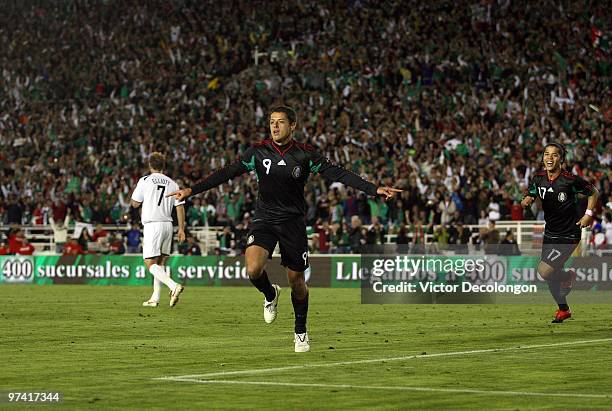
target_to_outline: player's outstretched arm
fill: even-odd
[[[379,187],[377,190],[377,194],[385,196],[387,200],[394,197],[396,193],[399,193],[403,191],[403,190],[395,188],[389,187]]]
[[[246,163],[239,158],[236,161],[225,167],[215,170],[207,177],[191,187],[181,189],[177,191],[167,194],[167,196],[174,196],[179,201],[184,200],[193,195],[209,190],[222,184],[249,171],[248,167],[249,163]],[[253,154],[250,148],[244,154],[245,158]]]
[[[378,195],[382,195],[389,199],[395,196],[395,194],[403,190],[390,187],[378,187],[374,184],[365,180],[356,174],[348,170],[341,166],[332,163],[326,158],[318,152],[312,152],[311,157],[311,172],[316,173],[318,172],[327,179],[336,182],[340,182],[348,186],[364,192],[369,195],[373,196]]]
[[[192,189],[190,188],[185,188],[170,193],[165,196],[168,197],[173,196],[178,201],[183,201],[187,198],[192,195]]]

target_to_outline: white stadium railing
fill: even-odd
[[[532,250],[540,247],[543,235],[544,227],[544,221],[496,221],[496,227],[500,234],[500,242],[504,237],[506,232],[511,231],[514,235],[517,242],[522,250]],[[37,254],[50,254],[55,253],[56,248],[54,231],[51,225],[24,225],[20,227],[30,242],[34,245]],[[224,227],[218,226],[188,227],[189,232],[197,239],[204,255],[214,253],[219,246],[218,235],[222,233]],[[131,228],[127,225],[106,225],[102,227],[111,235],[122,235]],[[472,234],[472,238],[479,236],[489,226],[483,225],[467,225]],[[590,241],[590,230],[584,229],[583,234],[583,245],[588,245]],[[75,226],[68,226],[66,234],[68,239],[74,238]],[[391,244],[395,243],[396,234],[386,234],[386,243]],[[426,244],[432,243],[433,234],[425,234],[425,240]],[[96,243],[90,243],[90,250],[98,250],[100,245]],[[0,224],[0,230],[6,232],[10,227]],[[412,233],[408,233],[409,239]],[[176,245],[174,252],[177,252]]]

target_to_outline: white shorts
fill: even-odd
[[[164,255],[170,255],[173,236],[173,222],[151,222],[144,224],[143,235],[143,258],[145,259],[157,257]]]

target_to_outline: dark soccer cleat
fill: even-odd
[[[560,310],[556,310],[555,317],[552,321],[552,323],[561,323],[565,320],[571,318],[571,312],[570,310],[564,311]]]
[[[572,270],[568,270],[569,278],[565,281],[561,282],[561,288],[564,289],[572,289],[576,281],[577,276],[576,272]]]

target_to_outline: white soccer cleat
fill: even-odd
[[[299,334],[295,333],[294,336],[295,348],[295,352],[308,352],[310,349],[309,339],[307,333],[303,333]]]
[[[143,308],[144,307],[156,307],[160,304],[159,303],[158,301],[149,300],[142,303]]]
[[[264,318],[265,322],[269,324],[275,321],[277,314],[277,307],[281,289],[278,285],[274,284],[271,286],[275,289],[276,293],[275,297],[273,301],[269,302],[264,298]]]
[[[179,295],[184,291],[184,287],[180,284],[177,284],[177,285],[174,290],[170,294],[170,298],[169,307],[173,307],[178,303],[179,299]]]

